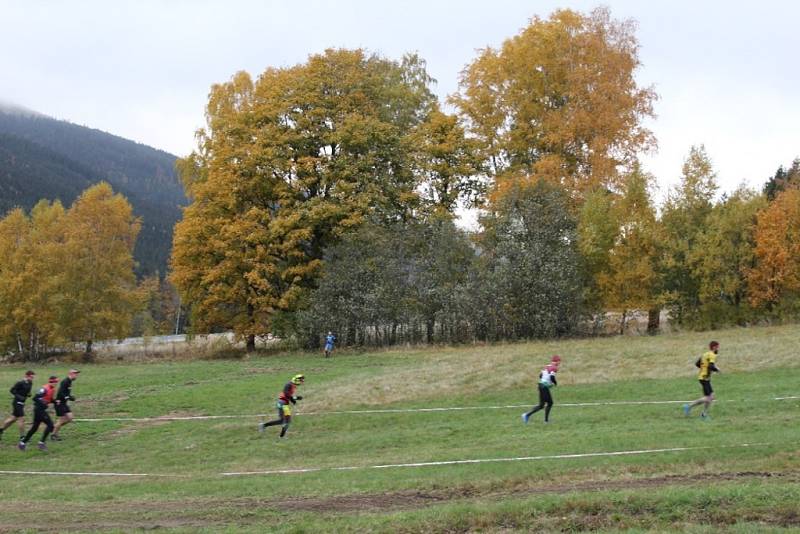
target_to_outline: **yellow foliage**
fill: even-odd
[[[430,81],[419,58],[409,55],[397,63],[357,50],[328,50],[323,54],[311,56],[306,63],[286,68],[269,68],[255,81],[246,73],[237,73],[230,82],[213,86],[206,110],[208,128],[198,133],[199,150],[178,164],[192,202],[175,229],[171,279],[186,302],[192,303],[194,328],[204,332],[216,327],[233,328],[238,334],[249,337],[269,332],[273,312],[295,308],[321,271],[324,248],[367,217],[402,218],[419,205],[409,140],[416,128],[432,111],[435,98],[428,88]]]
[[[450,98],[459,109],[471,132],[481,143],[482,155],[496,181],[498,197],[511,188],[508,183],[529,175],[561,185],[575,198],[581,199],[585,192],[602,187],[613,188],[617,183],[620,169],[631,169],[638,152],[654,146],[653,135],[641,124],[645,118],[653,116],[652,103],[656,96],[652,88],[639,88],[633,75],[640,66],[633,22],[612,20],[607,9],[600,8],[586,15],[569,10],[558,10],[546,20],[535,17],[521,33],[505,41],[500,49],[487,48],[462,73],[459,93]]]

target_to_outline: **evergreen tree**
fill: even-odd
[[[481,278],[492,294],[491,298],[475,310],[476,321],[488,311],[496,326],[491,338],[511,339],[549,337],[569,334],[575,330],[581,308],[581,286],[580,259],[577,248],[576,223],[568,210],[568,197],[563,190],[540,179],[535,185],[514,188],[499,201],[492,212],[482,219],[485,231],[480,241],[483,257],[480,264],[484,272]]]

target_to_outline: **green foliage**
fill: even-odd
[[[698,256],[694,251],[698,250],[699,240],[713,208],[713,199],[717,190],[716,175],[703,145],[692,147],[688,156],[683,165],[681,184],[670,193],[662,210],[661,227],[662,256],[660,263],[661,278],[667,304],[670,308],[674,319],[680,324],[697,311],[700,305],[700,282],[696,275]]]
[[[396,223],[390,226],[367,224],[326,252],[324,273],[317,289],[311,293],[307,307],[299,315],[298,331],[306,333],[309,339],[316,340],[320,333],[332,330],[338,333],[340,344],[391,344],[407,342],[460,341],[465,317],[459,308],[458,298],[474,257],[474,251],[465,234],[456,228],[450,218],[438,218],[431,221]]]
[[[766,205],[765,197],[741,187],[732,195],[715,204],[699,237],[696,248],[691,251],[690,262],[694,267],[694,275],[699,282],[699,296],[701,304],[696,313],[689,317],[694,326],[702,328],[716,328],[728,324],[746,325],[758,317],[748,302],[747,274],[755,264],[755,234],[757,215]]]
[[[602,293],[598,285],[598,278],[609,269],[610,252],[620,229],[613,210],[615,195],[607,189],[598,189],[588,193],[580,211],[578,227],[578,245],[584,268],[584,286],[585,296],[584,301],[588,311],[595,312],[604,311],[604,301]]]
[[[480,241],[482,252],[477,282],[481,296],[475,303],[475,320],[488,339],[513,339],[567,335],[575,330],[581,307],[582,294],[580,260],[577,245],[576,223],[568,208],[568,197],[563,190],[540,179],[534,186],[521,187],[509,192],[482,221],[486,230]]]
[[[796,158],[792,163],[788,169],[780,166],[773,177],[768,180],[763,187],[763,191],[769,201],[774,200],[777,195],[788,187],[800,185],[800,158]]]
[[[616,226],[613,245],[608,252],[608,261],[606,269],[600,271],[597,278],[602,300],[606,309],[623,312],[623,319],[620,329],[624,332],[626,313],[632,309],[650,309],[656,307],[658,303],[659,282],[656,267],[658,249],[655,212],[649,192],[654,179],[636,164],[631,172],[623,178],[622,191],[611,209],[612,216]]]

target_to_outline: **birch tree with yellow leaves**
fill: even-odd
[[[94,340],[102,339],[123,338],[128,334],[133,315],[141,304],[134,271],[133,249],[141,226],[139,219],[133,215],[132,207],[125,197],[114,193],[109,183],[101,182],[85,191],[72,205],[63,219],[63,241],[58,252],[63,262],[58,269],[57,307],[59,315],[57,322],[62,339],[85,343],[85,352],[90,355]]]
[[[638,153],[654,146],[654,138],[642,122],[653,115],[652,104],[656,96],[652,88],[639,87],[634,75],[640,65],[634,21],[614,21],[606,8],[598,8],[587,14],[566,10],[555,11],[547,20],[536,17],[517,35],[504,41],[500,48],[487,48],[462,72],[459,92],[451,97],[469,131],[480,143],[482,156],[495,183],[495,194],[500,196],[515,183],[545,179],[561,186],[579,202],[587,191],[603,188],[615,189],[623,170],[630,171]]]

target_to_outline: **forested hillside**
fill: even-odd
[[[40,198],[58,199],[68,206],[89,185],[105,180],[130,200],[136,215],[142,218],[142,229],[135,251],[138,274],[165,273],[171,246],[173,226],[180,216],[180,207],[185,201],[183,190],[174,170],[175,156],[101,131],[35,114],[0,108],[0,210],[4,212],[17,205],[29,210]]]

